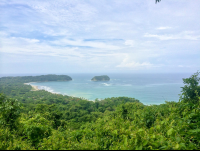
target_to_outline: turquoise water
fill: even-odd
[[[141,102],[145,104],[161,104],[166,102],[164,101],[179,101],[179,94],[181,94],[181,89],[184,85],[182,79],[183,78],[187,78],[192,74],[174,73],[161,74],[107,74],[111,80],[107,82],[103,81],[104,82],[95,82],[91,81],[91,78],[97,75],[102,75],[100,74],[67,74],[72,77],[73,81],[55,82],[47,82],[31,83],[32,85],[36,85],[39,89],[43,89],[48,91],[65,95],[73,96],[83,98],[90,100],[101,99],[112,97],[116,97],[123,96],[135,98]]]

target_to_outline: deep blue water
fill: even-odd
[[[170,73],[148,74],[125,74],[119,73],[121,74],[107,74],[111,80],[107,82],[95,82],[91,81],[91,78],[97,75],[102,75],[100,74],[66,74],[72,77],[73,81],[57,82],[49,82],[31,83],[32,85],[36,85],[40,89],[44,89],[51,92],[59,93],[65,95],[74,96],[88,99],[89,100],[102,99],[112,97],[116,97],[123,96],[135,98],[141,102],[145,104],[161,104],[166,102],[164,101],[179,101],[179,94],[181,94],[181,89],[184,85],[182,79],[183,78],[188,78],[193,74],[187,73]]]

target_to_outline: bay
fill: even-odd
[[[39,89],[43,89],[52,92],[65,95],[78,97],[93,101],[98,98],[99,100],[107,98],[124,96],[129,97],[135,98],[139,100],[144,104],[148,105],[151,104],[161,104],[166,102],[164,101],[172,101],[179,102],[179,94],[181,94],[181,89],[184,85],[182,79],[183,78],[187,78],[193,74],[189,73],[160,73],[142,74],[118,73],[106,74],[110,77],[110,81],[104,82],[106,81],[101,81],[95,82],[90,80],[95,76],[100,75],[106,75],[104,74],[86,74],[80,73],[82,74],[66,74],[72,77],[73,81],[61,81],[45,82],[31,83],[31,85],[36,85]]]

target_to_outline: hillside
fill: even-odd
[[[99,101],[89,101],[78,98],[51,93],[43,90],[37,91],[30,91],[31,85],[23,85],[23,82],[13,82],[13,78],[0,81],[0,94],[0,103],[0,149],[5,150],[26,150],[31,149],[56,150],[60,149],[65,150],[71,149],[72,150],[113,150],[153,150],[157,149],[162,150],[200,150],[200,97],[199,74],[198,72],[188,78],[182,80],[185,85],[182,89],[182,93],[179,102],[166,102],[165,104],[145,106],[139,100],[132,98],[125,97],[109,98]]]
[[[69,81],[73,79],[71,77],[66,75],[62,75],[48,74],[49,75],[33,76],[26,76],[10,77],[4,77],[0,78],[0,81],[4,82],[8,81],[9,83],[10,81],[17,82],[24,82],[22,83],[29,82],[38,82],[53,81]]]

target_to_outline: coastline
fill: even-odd
[[[32,88],[31,92],[32,91],[38,91],[38,89],[39,91],[38,86],[32,85],[29,83],[23,83],[26,85],[30,85]]]
[[[30,82],[28,83],[24,83],[25,85],[29,85],[33,88],[32,89],[31,91],[35,91],[44,90],[53,94],[61,95],[66,96],[73,97],[74,98],[78,98],[90,101],[96,101],[94,100],[89,100],[85,98],[81,97],[74,96],[70,95],[70,96],[65,94],[61,94],[59,93],[53,92],[43,89],[39,89],[38,86],[30,84],[33,83],[37,83],[35,82]]]
[[[65,96],[71,97],[74,98],[78,98],[82,100],[93,101],[94,103],[96,99],[94,100],[90,100],[86,98],[82,97],[74,96],[72,95],[62,94],[59,92],[54,92],[50,91],[52,90],[44,89],[40,87],[40,88],[39,90],[38,86],[34,85],[31,84],[33,83],[37,83],[35,82],[31,82],[27,83],[23,83],[26,85],[29,85],[33,88],[29,91],[35,91],[44,90],[51,93],[52,94],[60,95]],[[147,106],[156,105],[163,104],[163,103],[149,104],[140,102],[143,104]],[[96,98],[100,101],[105,99],[99,99],[98,98]]]
[[[31,91],[35,91],[44,90],[53,94],[60,94],[60,93],[53,92],[43,89],[39,89],[38,86],[30,84],[33,83],[37,83],[35,82],[30,82],[28,83],[24,83],[25,85],[29,85],[33,88],[32,89]],[[61,94],[61,95],[62,95],[63,94]]]
[[[32,91],[38,91],[39,90],[37,86],[31,85],[32,87]]]

